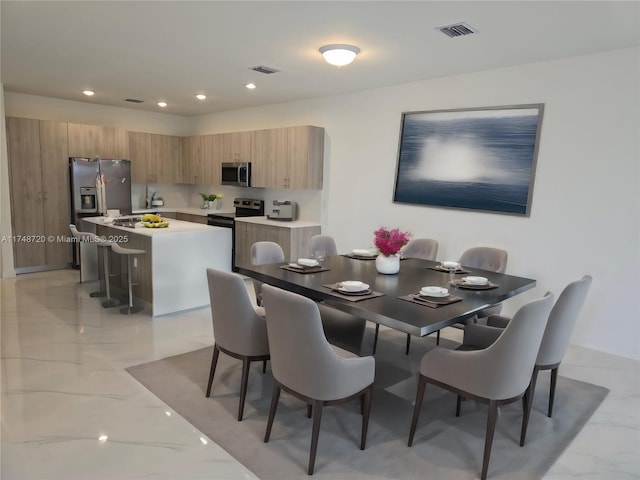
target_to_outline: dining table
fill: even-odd
[[[302,295],[358,317],[418,337],[423,337],[475,316],[477,312],[535,287],[537,281],[533,279],[463,266],[458,273],[442,272],[440,262],[413,258],[402,259],[398,274],[382,274],[377,272],[374,258],[360,258],[346,254],[327,256],[319,267],[304,267],[290,262],[240,267],[238,273],[268,284]],[[447,303],[438,298],[423,297],[419,293],[422,287],[437,286],[448,289],[451,303]],[[339,289],[344,281],[361,281],[368,285],[368,293],[352,294]],[[486,286],[473,286],[461,280],[468,276],[485,277],[488,281]]]

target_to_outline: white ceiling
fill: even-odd
[[[388,85],[640,45],[640,1],[613,2],[436,1],[124,1],[0,1],[1,34],[1,78],[6,91],[16,92],[182,115],[199,115],[213,112],[344,93]],[[325,63],[317,48],[330,43],[349,43],[362,49],[354,63],[339,69]],[[435,28],[464,21],[479,32],[473,36],[450,39]],[[281,71],[266,77],[249,69],[261,64]],[[80,93],[85,87],[97,91],[91,99]],[[203,103],[193,97],[198,91],[209,95]],[[124,102],[125,98],[143,99],[140,105]],[[243,86],[252,81],[259,87],[251,92]],[[170,105],[163,110],[155,104],[162,99]]]

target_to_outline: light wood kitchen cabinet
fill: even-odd
[[[91,125],[74,124],[68,123],[68,141],[69,155],[73,157],[78,157],[93,158],[97,156],[108,159],[128,159],[128,137],[126,129],[122,128]]]
[[[235,227],[235,260],[236,266],[243,267],[251,267],[251,245],[256,242],[261,241],[269,241],[278,243],[283,249],[286,261],[293,261],[306,256],[306,249],[312,236],[320,234],[320,226],[306,226],[302,227],[292,226],[282,226],[267,224],[253,223],[236,220]]]
[[[208,220],[208,216],[189,214],[177,212],[176,213],[176,217],[175,215],[176,220],[180,220],[185,221],[202,224],[207,224]]]
[[[177,183],[182,181],[182,137],[138,132],[128,132],[128,150],[131,163],[132,183]]]
[[[309,126],[292,127],[255,131],[254,155],[252,166],[252,186],[270,188],[313,189],[322,189],[322,178],[324,147],[324,128]]]
[[[182,183],[204,185],[220,184],[219,152],[221,147],[216,140],[217,135],[212,134],[210,135],[200,135],[187,137],[183,137],[182,142],[183,170]]]
[[[231,162],[235,163],[240,162],[248,162],[252,161],[254,152],[254,131],[246,131],[244,132],[238,132],[226,133],[217,135],[217,142],[221,145],[220,156],[220,162]]]
[[[70,207],[69,191],[67,123],[7,117],[6,120],[12,220],[14,260],[15,270],[19,273],[35,269],[67,266],[71,260],[71,243],[63,241],[71,235],[68,228]]]

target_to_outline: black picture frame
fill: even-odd
[[[544,107],[544,103],[519,105],[411,112],[402,113],[393,202],[397,203],[414,204],[463,209],[522,216],[530,216],[535,175]]]

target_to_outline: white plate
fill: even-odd
[[[370,286],[368,284],[360,282],[361,284],[358,286],[354,285],[350,287],[349,286],[345,287],[345,283],[349,285],[349,281],[345,282],[342,282],[340,287],[338,288],[339,290],[344,292],[355,293],[364,291],[368,290]]]
[[[449,295],[448,290],[442,287],[423,287],[419,293],[420,296],[427,297],[445,297]]]
[[[362,256],[366,256],[368,257],[373,256],[376,254],[367,249],[353,249],[352,252],[353,255]]]
[[[463,282],[470,285],[479,285],[477,286],[485,285],[488,283],[488,279],[484,277],[474,276],[468,276],[462,278]]]
[[[318,265],[318,264],[317,260],[313,259],[305,258],[299,258],[297,262],[300,265],[307,267],[313,267]]]

